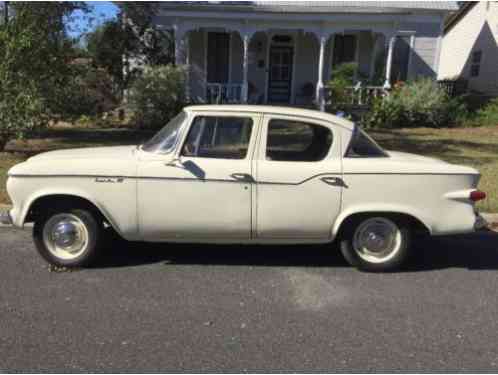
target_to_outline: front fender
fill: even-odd
[[[13,219],[13,224],[18,227],[23,227],[32,205],[40,198],[56,195],[62,195],[75,197],[86,200],[98,209],[108,222],[123,238],[131,240],[137,239],[138,233],[136,210],[136,183],[132,178],[119,184],[96,184],[93,179],[80,179],[77,184],[69,178],[60,179],[56,182],[29,177],[10,177],[8,181],[8,189],[14,204],[11,214]]]
[[[411,216],[421,222],[427,229],[430,234],[432,234],[432,222],[416,209],[407,206],[391,204],[374,204],[370,205],[366,204],[367,205],[359,205],[351,206],[344,210],[336,219],[331,230],[331,236],[334,240],[338,234],[342,224],[347,218],[353,215],[358,214],[376,213],[377,212],[400,214]]]
[[[77,197],[86,200],[91,203],[96,207],[97,207],[102,214],[106,219],[113,227],[116,231],[120,232],[119,225],[115,222],[110,214],[103,205],[84,191],[79,189],[70,188],[62,188],[56,189],[46,188],[38,191],[32,194],[22,206],[22,208],[18,218],[18,222],[14,223],[16,225],[22,227],[24,226],[26,218],[32,205],[39,199],[44,197],[56,195],[63,195]]]

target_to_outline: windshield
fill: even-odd
[[[147,152],[160,153],[168,153],[173,151],[177,141],[181,127],[187,117],[186,113],[182,111],[175,117],[165,126],[152,138],[142,146],[142,150]]]
[[[381,147],[361,129],[359,127],[355,127],[352,138],[346,153],[345,157],[355,157],[359,158],[366,157],[388,157],[387,153],[385,153]]]

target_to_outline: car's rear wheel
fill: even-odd
[[[352,221],[351,227],[344,231],[340,246],[343,254],[347,261],[353,266],[366,271],[375,271],[379,272],[396,270],[405,262],[409,255],[410,237],[410,231],[407,225],[401,220],[396,220],[390,217],[378,216],[371,216]]]
[[[35,221],[33,232],[34,241],[37,249],[41,256],[50,263],[57,266],[68,267],[81,267],[90,265],[95,259],[98,253],[98,245],[100,241],[101,233],[101,228],[95,216],[90,211],[79,209],[70,209],[48,213],[39,217]]]

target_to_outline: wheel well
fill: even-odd
[[[344,235],[348,233],[348,231],[355,227],[356,223],[367,218],[380,216],[389,218],[397,223],[402,223],[408,226],[412,230],[415,235],[421,235],[423,236],[430,235],[430,230],[425,224],[415,217],[408,214],[393,212],[364,212],[353,214],[344,219],[340,225],[337,237],[340,238]]]
[[[24,221],[26,223],[35,221],[39,216],[48,211],[55,211],[67,209],[84,209],[93,213],[98,221],[103,222],[107,221],[105,217],[99,209],[93,203],[86,199],[77,196],[67,195],[47,195],[36,199],[31,205]]]

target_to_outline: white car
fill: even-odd
[[[47,261],[60,266],[84,266],[90,264],[98,253],[104,227],[111,226],[123,238],[130,241],[253,244],[331,243],[337,239],[348,262],[361,269],[373,271],[391,270],[401,265],[409,253],[411,239],[418,234],[443,235],[472,232],[486,224],[476,212],[475,203],[486,195],[476,189],[480,176],[475,169],[420,156],[383,150],[356,125],[333,115],[309,110],[263,106],[230,106],[188,106],[148,142],[139,146],[93,148],[57,151],[41,154],[13,167],[9,172],[7,188],[14,207],[1,217],[3,222],[22,227],[28,222],[34,222],[34,241],[39,252]]]

